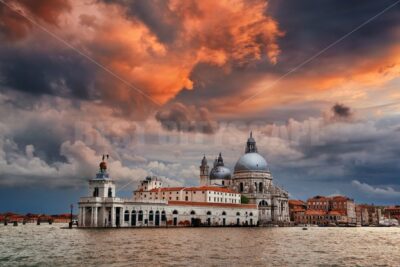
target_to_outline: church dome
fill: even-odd
[[[213,168],[210,173],[210,180],[221,179],[231,179],[231,172],[227,167],[221,166],[217,166]]]
[[[212,169],[210,173],[210,180],[219,179],[231,179],[231,172],[229,168],[225,167],[221,153],[220,153],[218,158],[215,159],[213,168]]]
[[[255,171],[264,172],[268,171],[268,165],[264,157],[259,154],[257,149],[256,142],[252,135],[251,131],[248,139],[246,144],[245,153],[237,162],[234,169],[235,174],[237,172]]]
[[[268,165],[264,157],[259,154],[255,152],[251,152],[253,153],[247,153],[242,156],[237,162],[234,169],[234,172],[253,171],[261,171],[263,172],[268,171]]]

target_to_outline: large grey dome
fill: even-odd
[[[213,168],[210,173],[210,180],[221,179],[231,179],[231,172],[227,167],[221,166],[217,166]]]
[[[234,169],[234,172],[253,171],[268,171],[268,165],[265,159],[259,154],[255,152],[250,152],[252,153],[247,153],[242,156],[237,162]]]

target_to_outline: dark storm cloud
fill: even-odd
[[[266,12],[279,22],[279,27],[286,33],[277,40],[281,51],[276,65],[271,65],[265,60],[258,62],[254,65],[246,68],[240,68],[233,66],[231,72],[217,71],[215,67],[204,65],[194,69],[191,76],[194,81],[194,90],[188,91],[181,91],[177,97],[179,101],[194,103],[217,97],[223,97],[227,94],[232,95],[241,92],[253,82],[269,75],[284,75],[298,65],[311,57],[383,10],[397,1],[392,0],[374,1],[375,0],[361,1],[357,0],[343,1],[328,0],[324,1],[307,0],[303,1],[291,0],[286,1],[270,0]],[[312,75],[336,75],[351,70],[354,64],[372,56],[379,60],[379,54],[388,49],[395,43],[397,38],[395,31],[400,25],[400,3],[353,33],[342,41],[289,75],[285,80],[306,75],[312,80]],[[280,83],[284,83],[284,79]]]
[[[39,96],[44,94],[68,97],[84,99],[88,99],[93,91],[95,72],[95,67],[86,60],[72,51],[62,50],[52,51],[51,49],[41,50],[33,48],[0,47],[0,84],[4,87],[28,93]]]
[[[218,128],[218,124],[212,120],[209,112],[207,109],[203,108],[196,109],[195,107],[191,106],[186,106],[181,103],[174,103],[157,112],[155,117],[161,124],[164,129],[172,131],[174,130],[184,132],[200,132],[204,133],[209,134],[215,133]]]
[[[305,160],[311,160],[318,165],[322,167],[321,172],[315,176],[317,180],[321,177],[329,177],[329,173],[325,174],[322,169],[330,166],[345,171],[340,175],[332,176],[332,182],[336,182],[342,180],[356,179],[372,185],[387,184],[398,184],[398,175],[400,172],[400,165],[397,163],[400,155],[400,149],[397,145],[400,141],[399,135],[388,125],[384,128],[379,128],[378,123],[362,122],[356,123],[334,123],[328,126],[322,132],[321,142],[314,145],[305,143],[297,148],[302,152]]]
[[[71,6],[69,0],[37,0],[33,1],[29,0],[21,0],[17,1],[9,0],[6,5],[0,2],[0,40],[16,40],[26,36],[32,28],[32,24],[25,18],[9,8],[8,5],[12,7],[17,7],[17,9],[35,20],[40,20],[46,23],[54,25],[58,25],[60,15],[71,10]]]
[[[305,54],[310,56],[332,43],[358,26],[375,16],[383,10],[396,2],[393,0],[373,1],[375,0],[362,1],[358,0],[340,1],[331,0],[319,1],[314,1],[310,0],[300,1],[293,0],[283,1],[271,0],[269,9],[285,31],[285,36],[278,41],[283,51],[281,60],[298,62]],[[351,56],[358,55],[367,52],[387,44],[388,41],[393,41],[393,31],[399,26],[400,18],[400,7],[398,4],[360,29],[354,32],[345,40],[328,51],[324,56],[334,56],[338,54],[343,54]]]
[[[172,42],[175,38],[178,30],[182,25],[179,24],[179,20],[176,14],[173,13],[168,7],[169,2],[164,0],[152,0],[148,1],[133,1],[125,2],[125,6],[127,9],[127,15],[137,17],[149,27],[153,33],[155,33],[161,42]],[[107,0],[104,2],[110,3],[114,3],[121,4],[121,1]]]
[[[400,124],[400,120],[386,120],[346,122],[336,120],[332,122],[329,118],[319,119],[319,125],[310,126],[311,121],[296,122],[286,126],[289,132],[293,124],[302,125],[306,129],[315,128],[309,132],[304,131],[300,133],[299,141],[293,140],[285,141],[291,150],[275,151],[278,146],[274,149],[267,150],[269,154],[265,152],[266,147],[259,145],[259,150],[266,155],[272,171],[275,175],[278,183],[283,183],[289,191],[299,197],[306,199],[311,193],[326,194],[340,193],[355,198],[357,202],[371,201],[383,204],[391,203],[398,200],[400,189],[399,177],[400,169],[399,159],[400,155],[400,149],[398,145],[400,138],[396,129]],[[271,144],[276,139],[270,139]],[[292,154],[297,156],[291,158]]]
[[[350,108],[342,104],[338,103],[332,107],[332,110],[334,114],[334,116],[343,118],[347,118],[351,116],[351,112]]]

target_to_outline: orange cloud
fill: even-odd
[[[231,1],[170,1],[168,7],[173,14],[179,18],[178,33],[172,43],[162,43],[152,31],[139,19],[125,16],[123,8],[117,5],[96,4],[96,8],[100,10],[101,15],[94,18],[90,15],[90,22],[88,26],[87,20],[88,16],[79,16],[83,26],[90,27],[95,30],[85,44],[85,48],[98,60],[106,66],[110,68],[127,81],[135,85],[156,101],[162,104],[168,101],[178,94],[184,88],[190,90],[194,86],[189,74],[199,62],[229,68],[230,64],[243,66],[260,59],[264,55],[274,64],[280,52],[276,42],[278,37],[282,35],[276,22],[271,18],[265,15],[266,3],[262,1],[253,1],[249,3],[242,0]],[[127,90],[126,86],[115,84],[111,96],[120,99],[132,99],[131,95],[134,90]]]
[[[386,90],[387,83],[399,77],[400,71],[400,46],[395,45],[377,54],[367,57],[360,57],[352,60],[350,65],[348,59],[340,58],[331,62],[320,63],[313,67],[295,72],[276,83],[280,76],[267,75],[255,77],[251,83],[246,84],[246,88],[237,91],[237,94],[228,96],[224,99],[225,105],[216,105],[221,100],[217,99],[210,100],[210,106],[216,107],[219,114],[226,117],[233,116],[237,116],[236,110],[238,105],[240,105],[242,115],[247,115],[272,108],[296,103],[307,102],[331,102],[344,101],[351,104],[355,107],[361,107],[371,105],[371,99],[377,105],[384,103],[389,103],[397,99],[393,93],[389,94],[381,94],[379,100],[373,95],[375,91]],[[256,96],[243,103],[243,101],[254,95]],[[322,64],[325,68],[316,68]]]
[[[21,13],[26,15],[36,20],[41,20],[49,24],[57,25],[59,22],[59,17],[64,13],[71,11],[72,7],[68,0],[37,0],[33,1],[29,0],[23,0],[15,1],[11,0],[6,2],[6,4],[0,2],[0,36],[2,39],[17,40],[22,38],[29,32],[32,27],[31,23],[11,9],[12,8],[17,10]]]

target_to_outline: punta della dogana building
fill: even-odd
[[[251,133],[245,148],[245,152],[236,163],[233,173],[225,165],[221,153],[215,160],[210,170],[205,155],[201,161],[200,170],[200,185],[192,187],[164,187],[161,179],[154,177],[147,177],[142,180],[130,199],[124,199],[116,196],[116,186],[114,181],[107,170],[107,164],[104,160],[99,164],[100,169],[94,178],[89,181],[89,196],[80,198],[78,227],[141,227],[152,226],[156,227],[167,226],[227,226],[284,225],[289,223],[288,192],[275,185],[266,160],[258,152],[255,140]]]

